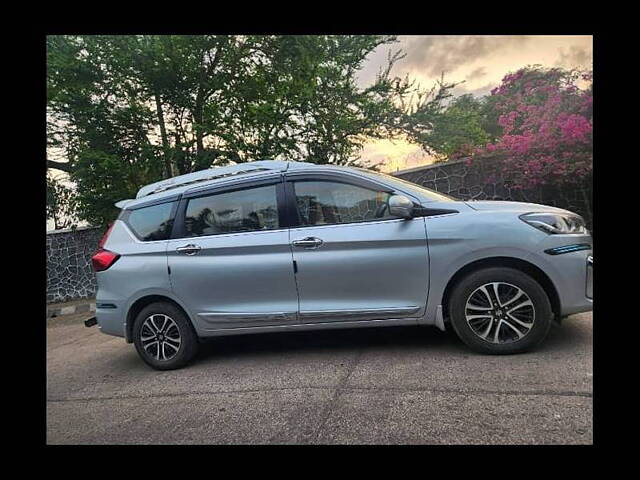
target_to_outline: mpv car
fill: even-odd
[[[461,201],[388,175],[362,169],[276,161],[258,161],[179,176],[140,188],[135,199],[118,202],[121,213],[105,234],[92,261],[97,277],[96,319],[102,332],[123,337],[135,346],[143,360],[156,369],[180,368],[195,356],[200,340],[211,336],[319,329],[432,324],[442,330],[450,326],[467,346],[481,353],[506,354],[528,351],[546,337],[553,319],[592,309],[592,239],[580,216],[565,210],[536,204],[498,201]]]

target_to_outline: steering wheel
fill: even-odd
[[[388,203],[382,203],[382,204],[378,206],[374,214],[375,218],[381,218],[383,215],[388,206]]]

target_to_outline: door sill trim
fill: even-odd
[[[391,307],[378,309],[356,310],[342,310],[308,311],[300,311],[300,321],[306,323],[320,320],[343,319],[347,321],[384,319],[416,316],[420,309],[418,306],[408,306],[406,307]]]
[[[243,328],[242,324],[252,323],[267,324],[269,323],[274,324],[293,323],[297,321],[297,316],[296,312],[260,312],[256,313],[242,312],[238,313],[222,312],[203,312],[196,315],[209,325],[218,325],[223,328],[233,325],[240,325],[235,328]]]
[[[396,326],[418,326],[418,318],[394,318],[392,319],[359,320],[336,322],[321,322],[297,324],[283,325],[259,326],[210,329],[203,331],[203,336],[213,336],[236,335],[256,333],[283,332],[291,331],[324,330],[347,328],[362,328],[373,327]]]

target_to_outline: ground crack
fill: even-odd
[[[334,390],[334,394],[322,414],[323,421],[321,426],[324,426],[339,395],[346,391],[360,391],[402,393],[420,393],[466,395],[496,395],[519,396],[567,396],[593,398],[593,392],[536,390],[502,391],[486,390],[442,389],[436,389],[427,387],[421,388],[371,387],[345,386],[348,379],[356,365],[353,365],[338,386],[304,386],[249,389],[213,391],[200,391],[167,393],[154,395],[129,395],[71,398],[66,397],[48,398],[47,402],[54,403],[123,400],[179,397],[188,396],[207,396],[231,394],[276,392],[283,391],[312,390]]]
[[[360,349],[349,367],[345,375],[335,388],[332,398],[329,401],[322,414],[320,423],[313,436],[315,442],[317,441],[327,422],[339,397],[344,390],[350,377],[359,363],[365,349]]]

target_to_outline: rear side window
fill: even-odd
[[[196,198],[189,200],[185,215],[185,231],[187,237],[279,229],[279,222],[276,191],[276,184],[262,187],[257,187]]]
[[[144,241],[165,240],[170,237],[173,222],[172,215],[173,208],[176,202],[165,203],[141,208],[130,211],[126,220],[127,224],[140,240]]]

